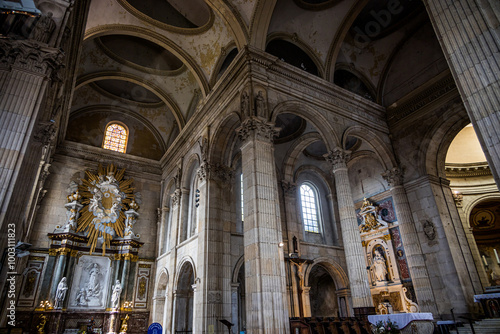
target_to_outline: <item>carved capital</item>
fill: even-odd
[[[398,186],[403,184],[404,176],[404,170],[401,168],[395,167],[391,169],[390,169],[383,173],[382,172],[382,176],[387,183],[388,183],[389,187],[393,187]]]
[[[281,186],[285,195],[292,196],[294,196],[296,193],[297,186],[295,183],[284,180],[281,182]]]
[[[181,189],[176,189],[172,195],[171,194],[172,202],[172,206],[174,206],[174,207],[179,205],[181,196]]]
[[[280,128],[276,128],[273,123],[263,121],[255,117],[251,117],[243,121],[241,126],[238,128],[236,130],[239,137],[242,141],[246,141],[250,136],[254,136],[255,139],[265,141],[272,142],[275,136],[279,135]]]
[[[8,38],[6,39],[0,39],[0,64],[14,67],[38,74],[47,75],[51,74],[52,71],[61,68],[63,64],[64,55],[62,51],[58,49],[42,46],[37,42],[26,40],[16,40]]]
[[[457,207],[459,208],[463,207],[463,194],[457,191],[452,192],[453,198]]]
[[[324,157],[332,166],[334,171],[340,168],[346,168],[347,164],[347,161],[350,159],[351,151],[345,150],[339,147],[336,147],[336,148],[329,152],[329,153],[324,155]]]
[[[215,164],[203,163],[200,167],[197,172],[197,177],[198,175],[200,181],[212,180],[219,181],[225,183],[230,182],[232,178],[234,173],[233,169],[227,166],[223,165]]]

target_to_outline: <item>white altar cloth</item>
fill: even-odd
[[[474,302],[479,302],[479,300],[484,299],[491,299],[500,298],[500,293],[488,293],[490,294],[486,294],[474,295]]]
[[[399,329],[402,329],[407,326],[410,322],[415,321],[419,321],[423,320],[428,321],[433,321],[433,317],[432,313],[399,313],[395,314],[371,315],[368,316],[368,320],[371,324],[376,325],[380,321],[388,321],[389,319],[393,322],[396,323]]]

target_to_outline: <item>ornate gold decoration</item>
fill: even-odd
[[[40,334],[44,334],[45,332],[45,325],[47,321],[47,316],[46,316],[43,314],[41,314],[39,318],[40,320],[39,324],[37,326],[37,332]]]
[[[364,201],[359,213],[359,214],[363,220],[362,224],[359,226],[360,232],[368,232],[372,230],[375,230],[379,228],[388,225],[382,219],[377,218],[378,214],[378,208],[369,201],[368,199],[364,198]]]
[[[143,263],[139,264],[139,268],[151,268],[151,264],[141,264]]]
[[[128,329],[128,325],[127,322],[129,319],[129,315],[127,314],[123,319],[120,329],[119,333],[120,332],[121,333],[126,333]]]
[[[57,254],[57,250],[58,249],[52,248],[50,249],[49,250],[49,256],[56,256]]]
[[[123,237],[124,224],[126,207],[132,203],[134,199],[133,188],[130,187],[134,179],[123,179],[125,169],[119,170],[112,164],[105,168],[99,165],[97,175],[90,171],[86,170],[86,178],[82,180],[82,185],[78,188],[83,198],[82,203],[84,205],[81,215],[78,220],[77,232],[84,231],[88,237],[88,243],[91,247],[90,254],[95,250],[97,244],[98,238],[103,238],[103,243],[102,247],[104,256],[107,247],[110,248],[110,241],[116,236]]]
[[[493,212],[489,210],[485,209],[481,209],[474,213],[472,219],[472,224],[474,229],[483,230],[490,229],[494,227],[495,223],[495,216]]]
[[[141,300],[145,298],[146,290],[146,286],[147,280],[145,277],[141,277],[139,281],[138,294],[140,300],[141,298]]]

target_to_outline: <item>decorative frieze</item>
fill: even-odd
[[[234,170],[227,166],[216,164],[204,163],[198,168],[197,175],[200,181],[206,181],[207,179],[219,181],[225,183],[230,182],[234,174]]]

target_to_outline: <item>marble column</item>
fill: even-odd
[[[417,301],[421,312],[430,312],[436,315],[438,314],[436,303],[424,258],[413,219],[411,210],[405,190],[403,186],[403,173],[398,167],[387,171],[382,175],[389,185],[394,204],[400,230],[401,237],[405,251],[413,286],[415,290]]]
[[[361,315],[376,314],[373,305],[366,268],[367,267],[354,206],[348,173],[347,162],[350,157],[350,151],[346,151],[340,148],[335,149],[324,157],[332,164],[334,174],[342,236],[348,272],[353,307],[355,315]]]
[[[495,17],[495,10],[487,1],[469,0],[423,0],[437,36],[448,62],[466,109],[483,148],[497,185],[500,187],[500,93],[500,41],[498,29],[498,22]]]
[[[70,250],[66,248],[61,248],[59,251],[59,256],[57,257],[55,269],[51,286],[50,297],[51,300],[54,301],[57,288],[58,285],[64,275],[68,254],[70,253]]]
[[[278,192],[277,187],[274,155],[273,138],[278,132],[273,123],[268,123],[256,117],[248,117],[237,130],[238,135],[242,142],[242,165],[244,192],[244,247],[245,269],[246,301],[247,332],[252,334],[259,333],[289,333],[289,322],[286,305],[287,301],[283,250],[280,246],[282,239]]]

